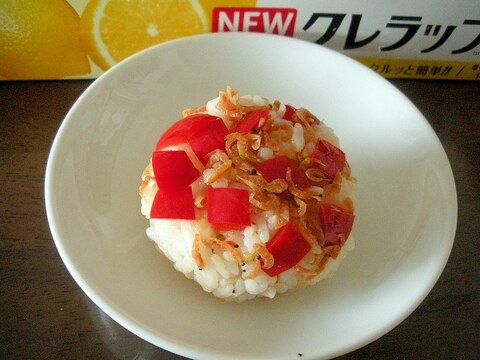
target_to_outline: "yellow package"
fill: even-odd
[[[477,0],[447,0],[440,3],[436,0],[405,0],[400,2],[391,0],[212,0],[0,0],[0,80],[95,78],[123,59],[143,49],[169,40],[202,33],[236,31],[270,33],[298,38],[331,48],[358,60],[385,77],[406,78],[480,80],[480,7]]]

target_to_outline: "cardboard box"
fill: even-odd
[[[405,0],[401,1],[369,0],[181,0],[174,1],[80,0],[1,0],[0,5],[0,78],[4,80],[95,78],[122,59],[146,47],[172,39],[199,33],[237,31],[263,32],[298,38],[334,49],[363,63],[384,77],[397,78],[480,80],[480,2],[476,0]]]

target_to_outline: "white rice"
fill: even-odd
[[[222,254],[203,252],[202,256],[206,265],[200,270],[192,256],[195,234],[200,232],[204,234],[215,233],[212,227],[204,220],[181,220],[151,219],[147,234],[155,243],[158,248],[173,264],[176,270],[183,273],[187,278],[195,280],[204,290],[216,296],[227,300],[240,301],[261,297],[273,298],[276,294],[294,290],[317,282],[331,276],[337,271],[340,261],[345,257],[347,252],[354,248],[354,240],[352,234],[342,248],[340,255],[335,259],[330,259],[325,268],[318,276],[311,280],[305,282],[300,274],[296,272],[293,268],[282,273],[277,276],[271,277],[262,272],[253,279],[244,279],[250,270],[247,265],[243,267],[236,263],[230,252],[223,252]],[[251,244],[261,241],[256,224],[244,230],[246,251],[253,251]]]

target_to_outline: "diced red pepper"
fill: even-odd
[[[213,151],[217,149],[225,149],[225,139],[229,132],[222,119],[218,118],[209,123],[209,124],[196,132],[192,135],[188,141],[193,151],[197,156],[202,163],[206,165],[207,159],[207,155]]]
[[[229,132],[223,121],[220,117],[214,116],[207,114],[195,114],[186,117],[178,121],[169,128],[161,137],[157,143],[156,147],[156,151],[162,150],[166,147],[188,143],[201,162],[206,163],[205,155],[214,150],[224,148],[225,138]]]
[[[256,128],[257,128],[262,119],[266,120],[270,114],[270,110],[253,110],[255,111],[248,112],[243,119],[239,122],[233,132],[237,132],[243,134],[247,134],[252,132]]]
[[[293,119],[293,115],[294,115],[297,109],[294,107],[290,105],[286,104],[285,107],[285,112],[283,118],[283,119],[291,121]]]
[[[180,188],[188,186],[196,180],[200,176],[200,172],[195,167],[189,158],[185,151],[155,151],[152,156],[152,164],[156,182],[159,188],[164,189]]]
[[[269,182],[278,179],[286,179],[287,168],[290,168],[293,182],[297,187],[302,189],[311,185],[303,170],[299,167],[295,161],[284,155],[261,162],[262,163],[256,164],[256,168],[265,179]]]
[[[207,191],[207,216],[208,222],[212,224],[215,229],[220,230],[242,230],[247,226],[251,225],[249,196],[249,192],[247,190],[235,188],[214,188],[210,187]]]
[[[183,144],[188,142],[192,136],[209,125],[220,118],[218,117],[207,114],[193,114],[182,119],[173,124],[160,138],[157,143],[155,151],[159,151],[169,146]]]
[[[290,221],[286,225],[279,230],[272,240],[267,243],[267,248],[274,258],[274,265],[268,269],[263,269],[263,271],[272,277],[277,275],[291,268],[300,262],[310,250],[311,246],[294,225]]]
[[[195,210],[192,192],[192,189],[188,186],[171,189],[163,189],[159,188],[155,196],[151,209],[150,218],[176,219],[195,220]]]
[[[341,150],[335,146],[328,142],[324,140],[319,140],[316,145],[314,150],[311,156],[320,162],[315,164],[315,167],[319,168],[329,179],[333,179],[337,173],[342,171],[345,167],[346,161],[345,153]]]
[[[345,241],[351,233],[355,216],[351,213],[344,210],[336,206],[328,204],[320,204],[320,221],[324,236],[324,245],[339,245],[343,239]]]

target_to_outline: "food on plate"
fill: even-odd
[[[332,130],[308,110],[257,96],[239,96],[238,92],[229,87],[217,97],[196,109],[188,109],[183,112],[183,118],[177,121],[159,138],[148,165],[143,172],[139,193],[141,197],[141,212],[151,222],[146,234],[173,264],[176,269],[197,282],[204,290],[227,300],[242,301],[259,297],[273,298],[277,294],[311,285],[335,272],[345,251],[353,249],[354,241],[351,232],[355,217],[354,187],[355,181],[345,154],[339,147],[339,141]]]

